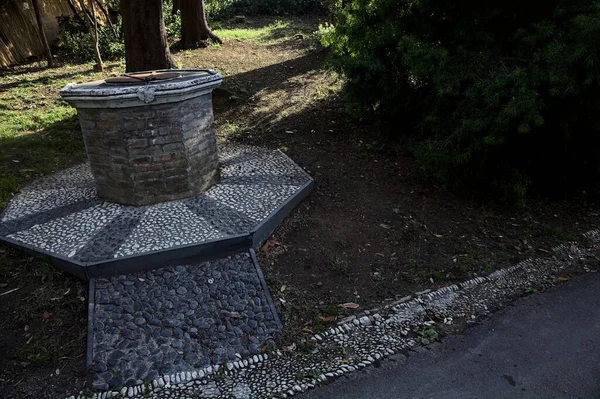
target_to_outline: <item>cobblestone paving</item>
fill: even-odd
[[[250,253],[246,252],[223,259],[194,265],[170,267],[132,275],[95,280],[94,311],[93,359],[92,368],[95,373],[94,387],[101,389],[119,389],[124,386],[131,386],[152,380],[159,375],[201,368],[209,365],[220,364],[257,354],[266,347],[275,345],[280,333],[280,323],[271,306],[269,295],[261,281],[255,260]]]

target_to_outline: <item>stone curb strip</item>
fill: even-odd
[[[246,358],[220,365],[211,366],[198,370],[165,375],[149,383],[116,391],[95,393],[90,396],[72,396],[67,399],[146,398],[168,398],[189,399],[211,398],[218,399],[289,398],[344,374],[359,370],[390,356],[398,356],[409,350],[418,350],[422,343],[417,332],[434,327],[436,323],[453,324],[460,321],[473,322],[489,313],[500,304],[506,303],[530,290],[547,288],[554,284],[556,274],[567,267],[578,265],[600,247],[600,230],[595,230],[584,234],[585,243],[562,245],[554,249],[555,257],[546,259],[529,259],[509,268],[496,271],[485,277],[480,277],[458,284],[445,287],[433,292],[423,292],[386,305],[379,309],[364,312],[363,316],[346,318],[337,326],[297,344],[297,349],[287,348]],[[593,271],[583,264],[584,271]]]

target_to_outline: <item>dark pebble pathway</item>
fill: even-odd
[[[265,346],[274,345],[279,336],[281,324],[272,307],[272,303],[254,254],[246,252],[226,258],[192,265],[171,267],[131,275],[95,280],[92,348],[92,369],[94,373],[94,387],[98,389],[116,389],[149,381],[160,375],[192,370],[211,365],[220,364],[260,352]]]

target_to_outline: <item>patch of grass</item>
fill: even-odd
[[[325,327],[321,318],[320,317],[316,317],[318,318],[315,318],[314,323],[312,329],[313,332],[317,334],[323,332],[325,329]]]
[[[428,328],[417,332],[418,338],[418,339],[422,345],[428,345],[432,342],[439,340],[439,333],[433,328]]]
[[[329,305],[331,306],[327,306],[324,310],[324,314],[328,315],[329,316],[336,316],[340,315],[340,310],[338,307]]]
[[[291,20],[279,20],[269,25],[256,27],[221,26],[217,26],[214,33],[222,39],[229,39],[252,42],[262,44],[274,44],[282,40],[298,35],[312,35],[311,27],[307,25]]]
[[[224,28],[215,30],[214,33],[222,39],[230,39],[260,43],[266,43],[272,35],[272,32],[276,30],[287,29],[290,25],[290,21],[277,21],[273,24],[258,28]]]
[[[297,349],[299,352],[306,353],[311,353],[316,350],[316,345],[310,341],[304,340],[297,344]]]
[[[246,135],[248,131],[246,127],[231,123],[227,123],[217,127],[216,135],[218,142],[233,141],[238,140]]]
[[[328,266],[333,270],[339,273],[343,274],[347,274],[349,270],[349,265],[347,259],[337,254],[330,254],[327,258]]]
[[[61,68],[41,70],[25,66],[20,74],[0,76],[0,149],[0,210],[4,209],[11,197],[28,181],[43,175],[52,173],[59,169],[86,160],[85,149],[76,116],[76,110],[60,99],[59,90],[70,81],[86,81],[100,78],[104,76],[93,72],[90,64],[83,65],[67,65]]]
[[[415,260],[411,259],[408,261],[407,270],[403,273],[404,277],[403,278],[407,283],[411,284],[415,284],[419,282],[421,280],[420,275],[420,268]]]
[[[539,227],[540,231],[543,236],[551,237],[556,239],[560,241],[571,241],[574,237],[572,233],[560,227],[557,227],[545,224],[541,224]]]
[[[319,376],[323,373],[320,369],[312,369],[314,370],[306,371],[300,371],[295,374],[296,379],[301,380],[318,380]]]

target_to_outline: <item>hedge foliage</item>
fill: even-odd
[[[483,2],[427,0],[334,0],[335,25],[322,26],[322,43],[332,49],[330,64],[347,76],[346,92],[355,112],[374,116],[387,123],[390,133],[406,140],[415,155],[419,169],[446,184],[454,186],[473,185],[491,187],[522,201],[530,188],[564,191],[568,188],[598,189],[600,174],[600,2],[587,0],[543,1],[490,0]]]
[[[94,55],[91,37],[87,28],[78,20],[74,17],[64,16],[57,17],[59,29],[59,36],[58,41],[61,54],[73,61],[90,61],[94,60]],[[98,30],[99,48],[102,58],[106,60],[112,60],[124,57],[124,44],[121,35],[121,26],[119,20],[111,27],[99,25]]]
[[[249,15],[296,15],[320,13],[326,9],[329,0],[205,0],[207,14],[210,19],[217,20],[229,18],[236,14]]]

